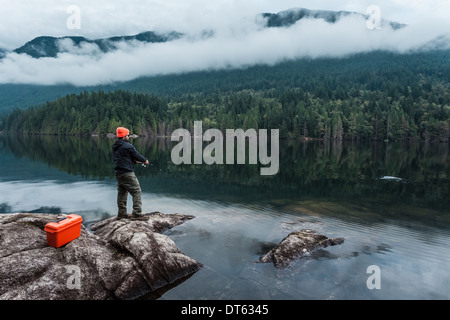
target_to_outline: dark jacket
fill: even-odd
[[[128,172],[133,172],[136,161],[143,162],[147,160],[145,157],[138,153],[134,146],[130,143],[121,139],[117,139],[112,147],[113,153],[113,157],[115,174],[118,175]]]

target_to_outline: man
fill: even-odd
[[[148,159],[141,155],[129,141],[129,130],[123,127],[119,127],[116,129],[117,139],[112,147],[113,153],[114,168],[117,182],[118,195],[117,193],[118,217],[119,219],[126,218],[130,218],[134,220],[148,220],[148,217],[142,214],[141,188],[138,180],[134,172],[134,165],[144,163],[147,165],[149,164]],[[127,201],[128,193],[132,194],[133,208],[131,216],[127,215]]]

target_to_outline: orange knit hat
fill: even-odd
[[[118,127],[116,130],[117,137],[119,138],[129,135],[129,130],[126,128],[122,127]]]

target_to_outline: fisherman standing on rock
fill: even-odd
[[[127,218],[135,220],[148,220],[148,217],[142,214],[142,209],[141,190],[139,182],[134,172],[134,165],[143,163],[148,166],[149,162],[148,159],[141,155],[129,141],[129,130],[123,127],[119,127],[116,129],[117,139],[112,147],[113,153],[114,168],[117,182],[117,188],[118,192],[117,196],[118,214],[118,219]],[[128,193],[132,194],[133,208],[131,216],[127,214],[127,201]]]

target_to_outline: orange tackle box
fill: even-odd
[[[60,219],[55,222],[50,222],[45,225],[44,231],[46,231],[47,237],[47,241],[50,246],[58,248],[59,247],[66,244],[80,236],[81,228],[82,217],[78,215],[73,214],[69,214],[64,218]]]

